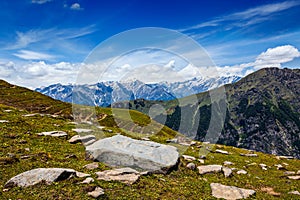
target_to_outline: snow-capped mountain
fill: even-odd
[[[96,83],[98,84],[70,85],[55,84],[45,87],[37,88],[36,91],[62,101],[69,102],[73,102],[79,104],[103,106],[107,106],[113,103],[122,101],[138,99],[155,100],[164,100],[162,101],[170,100],[206,91],[220,86],[226,84],[238,81],[242,77],[234,76],[227,76],[229,77],[207,78],[195,78],[186,81],[169,83],[167,82],[163,82],[151,84],[147,84],[138,80],[125,81],[117,82],[111,81]]]

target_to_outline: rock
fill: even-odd
[[[96,172],[96,175],[99,177],[96,179],[100,180],[111,181],[119,181],[128,184],[132,184],[136,181],[137,181],[140,176],[140,173],[137,171],[131,168],[126,167],[128,168],[123,168],[111,170],[108,170],[100,172]]]
[[[86,147],[87,146],[91,145],[97,141],[97,140],[94,139],[83,143]]]
[[[227,167],[222,167],[222,170],[224,174],[225,178],[230,177],[232,174],[232,169]]]
[[[78,133],[88,133],[93,131],[90,129],[76,128],[75,129],[71,129],[74,131]]]
[[[202,159],[198,159],[198,161],[202,164],[204,164],[206,162]]]
[[[241,174],[245,174],[243,175],[247,174],[247,171],[243,170],[238,170],[240,171],[235,172],[240,175]]]
[[[300,170],[299,170],[295,173],[298,175],[300,175]]]
[[[181,156],[185,159],[183,160],[190,161],[194,161],[197,159],[195,157],[187,155],[183,155]]]
[[[259,165],[262,169],[263,170],[267,170],[267,165],[263,164],[259,164]]]
[[[228,186],[217,183],[211,183],[210,185],[212,192],[212,196],[216,197],[217,198],[222,198],[227,200],[244,199],[249,197],[255,194],[256,192],[253,190],[246,189],[240,188],[233,186]]]
[[[79,183],[84,184],[89,184],[95,181],[94,180],[94,179],[90,177],[88,177],[83,181]]]
[[[36,116],[41,114],[38,113],[31,113],[33,114],[29,114],[21,115],[24,117],[31,117]]]
[[[0,120],[0,123],[8,123],[10,121],[6,120]]]
[[[91,176],[92,175],[88,174],[76,171],[76,176],[80,178],[87,177]]]
[[[84,136],[77,135],[73,136],[71,139],[67,140],[72,144],[78,143],[81,142],[86,143],[90,141],[94,141],[92,140],[96,141],[96,137],[93,135],[86,135]]]
[[[295,175],[297,173],[293,171],[286,171],[285,170],[284,175]]]
[[[227,165],[233,165],[233,163],[229,161],[224,161],[224,163],[222,164]]]
[[[197,166],[193,163],[188,163],[186,167],[189,169],[194,170],[196,167]]]
[[[222,166],[220,165],[204,165],[202,166],[198,166],[197,169],[198,169],[200,174],[212,173],[216,173],[221,172],[222,168]]]
[[[90,170],[91,170],[95,169],[99,167],[99,164],[97,162],[93,162],[93,163],[88,164],[83,167]]]
[[[69,135],[65,132],[63,131],[48,131],[50,132],[45,132],[37,133],[37,135],[41,136],[45,136],[60,137],[64,137]]]
[[[273,166],[277,167],[277,170],[282,170],[286,168],[280,164],[276,164]]]
[[[275,192],[273,188],[269,187],[265,187],[260,189],[262,190],[260,191],[266,192],[266,193],[271,195],[274,196],[280,196],[281,194],[282,193]]]
[[[90,192],[88,192],[88,195],[94,198],[97,198],[101,196],[102,195],[104,195],[104,190],[100,187],[96,187],[94,191]]]
[[[206,159],[206,155],[200,155],[199,158],[202,159]]]
[[[166,142],[169,143],[178,143],[178,139],[174,138],[172,139],[167,139]]]
[[[276,158],[280,160],[281,159],[294,159],[294,157],[292,156],[276,156]]]
[[[39,168],[31,170],[22,173],[10,179],[4,186],[4,188],[9,188],[17,186],[22,187],[26,187],[34,185],[39,183],[44,182],[47,184],[51,184],[51,183],[67,179],[73,175],[76,175],[76,171],[72,169],[64,168]]]
[[[300,192],[298,191],[292,191],[287,194],[289,194],[300,195]]]
[[[86,151],[93,156],[94,159],[100,162],[103,162],[111,166],[118,166],[131,167],[143,171],[166,173],[178,165],[179,159],[179,154],[176,148],[172,146],[161,144],[155,142],[149,141],[145,141],[132,139],[128,137],[120,135],[115,135],[115,136],[103,139],[98,141],[91,145],[86,147]]]
[[[12,112],[12,110],[8,109],[2,111],[6,112]]]
[[[298,176],[299,175],[295,176],[288,176],[288,179],[296,180],[300,180],[300,175]]]
[[[146,137],[142,137],[144,138],[141,138],[141,140],[148,141],[150,141],[150,139]]]
[[[215,153],[219,153],[227,155],[229,154],[228,151],[220,150],[221,149],[217,149],[216,148]]]
[[[252,154],[240,154],[241,156],[252,157],[257,157],[259,155],[255,154],[251,153]]]

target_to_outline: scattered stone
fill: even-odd
[[[174,138],[172,139],[167,139],[166,142],[169,143],[178,143],[178,139]]]
[[[227,167],[224,167],[223,165],[222,170],[224,174],[225,178],[230,177],[232,174],[232,169]]]
[[[93,156],[94,159],[100,162],[103,162],[111,166],[122,166],[135,168],[141,170],[160,173],[167,173],[179,164],[179,154],[176,147],[171,146],[149,141],[136,140],[125,136],[119,135],[118,135],[100,140],[91,145],[86,147],[86,151]]]
[[[104,131],[111,133],[113,133],[113,130],[109,129],[107,129]]]
[[[29,152],[30,150],[30,148],[24,148],[24,150]]]
[[[280,164],[276,164],[273,166],[277,167],[277,170],[282,170],[286,168]]]
[[[140,140],[149,141],[151,140],[147,137],[143,137],[144,138],[140,138],[142,139]]]
[[[193,163],[188,163],[186,167],[189,169],[194,170],[196,167],[197,166]]]
[[[94,180],[92,177],[87,177],[86,179],[81,182],[81,184],[89,184],[95,181]]]
[[[267,170],[267,165],[265,164],[259,164],[259,165],[262,169],[263,170]]]
[[[283,165],[287,166],[290,165],[286,163],[282,163]]]
[[[75,129],[71,129],[74,131],[78,133],[89,133],[93,131],[90,129],[76,128]]]
[[[243,153],[239,154],[242,156],[249,157],[257,157],[259,155],[251,153],[247,154],[241,154]]]
[[[289,194],[300,195],[300,192],[298,191],[292,191],[287,194]]]
[[[185,159],[183,160],[190,161],[194,161],[197,159],[195,157],[187,155],[183,155],[181,156]]]
[[[197,144],[197,142],[195,141],[191,141],[190,144],[190,146],[193,146]]]
[[[276,157],[278,160],[283,159],[294,159],[294,157],[292,156],[276,156]]]
[[[295,175],[297,173],[293,171],[286,171],[285,170],[284,175]]]
[[[96,127],[102,130],[106,127],[104,126],[98,126]]]
[[[202,165],[204,166],[199,166],[196,168],[200,171],[198,172],[203,175],[203,174],[212,173],[216,173],[221,172],[222,168],[222,166],[220,165]]]
[[[300,175],[300,170],[299,170],[295,173],[298,175]]]
[[[241,174],[245,174],[243,175],[247,174],[247,171],[243,170],[238,170],[240,171],[235,172],[240,175]]]
[[[204,164],[206,162],[202,159],[198,159],[198,161],[202,164]]]
[[[224,161],[224,163],[222,164],[227,165],[232,165],[235,164],[229,161]]]
[[[269,194],[273,196],[277,196],[277,197],[281,195],[281,193],[275,192],[273,188],[269,187],[263,187],[265,188],[261,188],[262,193],[263,192],[267,192],[265,193]]]
[[[24,155],[19,157],[21,158],[19,159],[28,159],[32,156],[28,155]]]
[[[2,110],[5,112],[12,112],[12,110],[8,109],[6,110]]]
[[[31,113],[33,114],[29,114],[21,115],[24,117],[31,117],[39,115],[39,113]]]
[[[68,124],[78,125],[78,123],[73,121],[74,122],[68,122]]]
[[[108,170],[100,172],[96,172],[96,175],[99,177],[96,179],[100,180],[111,181],[119,181],[128,184],[132,184],[137,181],[140,176],[140,173],[137,171],[131,168],[119,168],[121,169]]]
[[[44,182],[47,184],[50,184],[54,182],[61,181],[67,179],[73,175],[76,175],[76,171],[72,169],[64,168],[38,168],[36,169],[30,170],[22,173],[10,179],[4,186],[4,188],[11,188],[17,186],[22,187],[26,187],[34,185],[39,183]]]
[[[228,151],[220,150],[221,149],[216,149],[215,152],[218,153],[224,154],[227,155],[229,154]]]
[[[258,164],[254,162],[252,163],[247,164],[247,168],[249,166],[254,166]]]
[[[37,135],[41,136],[45,136],[60,137],[64,137],[69,135],[65,132],[63,131],[48,131],[50,132],[45,132],[37,133]]]
[[[28,143],[27,140],[22,139],[22,140],[19,141],[19,144],[24,144]],[[25,149],[26,149],[26,148],[25,147]]]
[[[96,162],[92,162],[94,163],[90,163],[84,166],[84,168],[91,170],[95,169],[99,167],[99,164]]]
[[[202,159],[206,159],[206,155],[200,155],[199,158]]]
[[[296,180],[300,180],[300,175],[296,175],[298,176],[288,176],[288,179]]]
[[[64,158],[70,159],[71,158],[75,158],[76,160],[77,156],[74,154],[70,154],[68,155]]]
[[[6,120],[0,120],[0,123],[8,123],[10,121]]]
[[[92,175],[88,174],[76,171],[76,176],[80,178],[88,177]]]
[[[88,192],[88,195],[94,198],[97,198],[101,196],[102,195],[104,195],[104,190],[100,187],[96,187],[94,191],[90,192]]]
[[[228,186],[217,183],[211,183],[210,185],[212,192],[212,196],[216,197],[217,198],[222,198],[227,200],[244,199],[249,197],[255,194],[256,192],[253,190],[246,189],[240,188],[233,186]]]
[[[77,135],[73,136],[71,139],[67,140],[72,144],[78,143],[81,142],[85,144],[91,141],[95,141],[94,142],[96,141],[96,137],[93,135],[86,135],[84,136]]]

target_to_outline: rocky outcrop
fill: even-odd
[[[111,166],[121,166],[130,167],[142,171],[148,171],[162,173],[166,173],[170,170],[177,166],[179,159],[179,154],[176,148],[172,146],[157,143],[149,141],[145,141],[132,139],[128,137],[120,135],[117,135],[112,137],[103,139],[98,141],[91,145],[86,147],[86,151],[97,161],[103,162]]]
[[[240,188],[233,186],[228,186],[217,183],[211,183],[210,185],[212,192],[212,196],[217,197],[215,198],[220,198],[228,200],[245,199],[255,194],[256,192],[253,190],[246,189]]]

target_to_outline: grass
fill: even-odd
[[[0,131],[0,138],[1,142],[0,151],[0,199],[92,199],[86,195],[90,186],[99,186],[105,189],[105,196],[101,199],[214,199],[211,195],[209,184],[214,182],[257,190],[256,196],[252,199],[297,199],[297,196],[288,194],[288,192],[295,190],[299,190],[299,182],[296,180],[289,180],[283,177],[283,171],[277,170],[273,164],[281,164],[284,162],[288,164],[287,170],[295,171],[300,169],[300,160],[277,160],[275,156],[259,153],[257,157],[249,158],[238,155],[249,151],[232,147],[219,145],[213,149],[217,148],[231,152],[233,154],[227,155],[213,153],[209,153],[206,160],[206,164],[221,164],[225,161],[230,161],[236,164],[231,167],[248,170],[248,175],[239,175],[235,174],[230,178],[224,178],[223,174],[215,174],[199,175],[197,171],[193,171],[186,168],[187,161],[181,160],[178,170],[174,171],[167,175],[162,175],[158,174],[154,175],[142,176],[137,182],[132,185],[128,185],[116,182],[96,181],[89,185],[76,184],[83,180],[79,178],[74,178],[49,185],[41,184],[26,188],[14,188],[6,192],[2,192],[3,186],[10,178],[25,171],[39,167],[56,167],[71,168],[82,172],[89,173],[95,178],[94,172],[111,168],[100,162],[99,168],[94,170],[87,170],[82,167],[92,161],[85,160],[85,150],[83,145],[79,144],[69,144],[67,140],[76,133],[71,130],[76,126],[71,124],[69,119],[38,115],[31,117],[27,117],[21,116],[29,112],[2,105],[0,105],[0,119],[10,121],[1,124]],[[66,138],[57,138],[37,136],[37,132],[59,130],[65,131],[70,135]],[[130,113],[136,121],[140,120],[138,126],[147,126],[147,120],[144,115],[137,112]],[[260,190],[265,187],[271,187],[277,192],[281,193],[281,197],[275,197]],[[109,126],[106,129],[112,129],[115,133],[122,130],[117,127],[112,123],[108,123],[105,119],[100,120],[100,124]],[[258,166],[243,167],[253,162],[266,164],[271,167],[268,171],[264,171]],[[199,157],[199,149],[195,146],[187,149],[186,154]],[[99,108],[98,112],[111,116],[111,110],[107,109]],[[29,155],[29,159],[20,159],[25,155]],[[124,119],[123,113],[120,113],[119,117]],[[201,165],[198,161],[194,161],[196,165]],[[13,160],[9,155],[15,154]],[[5,110],[13,110],[10,112],[5,112]],[[168,128],[164,129],[171,132]],[[154,136],[159,138],[159,135]]]

